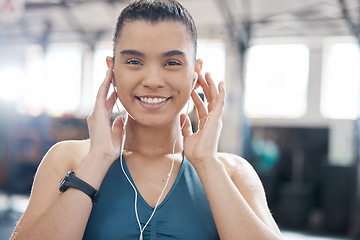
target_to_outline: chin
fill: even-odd
[[[169,117],[171,116],[165,116],[162,114],[152,114],[152,116],[143,116],[132,118],[136,123],[147,127],[158,128],[164,127],[168,125],[171,125],[176,122],[177,123],[176,119],[180,119],[178,114],[174,117],[175,116]]]

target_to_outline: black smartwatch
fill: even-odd
[[[73,171],[69,171],[66,175],[61,181],[59,186],[59,190],[60,192],[64,192],[69,188],[75,188],[83,192],[89,196],[94,204],[95,204],[98,199],[100,195],[100,193],[90,185],[79,178],[75,176],[75,174]]]

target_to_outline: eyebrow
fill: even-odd
[[[163,54],[163,57],[176,56],[176,55],[179,56],[186,57],[186,53],[182,51],[178,50],[171,50],[173,51],[169,51]]]
[[[122,55],[133,55],[141,57],[142,57],[146,56],[142,53],[138,51],[134,50],[124,50],[119,53]]]
[[[161,55],[164,57],[175,56],[179,56],[186,57],[186,53],[182,51],[178,50],[173,50],[171,51],[165,52],[165,53]],[[122,55],[133,55],[141,57],[142,57],[146,56],[142,53],[138,51],[134,50],[124,50],[119,53]]]

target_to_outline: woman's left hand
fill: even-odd
[[[206,107],[205,104],[196,92],[192,90],[191,96],[194,102],[196,108],[199,121],[198,127],[198,131],[195,133],[192,132],[191,123],[189,117],[183,113],[180,118],[182,124],[185,120],[186,121],[182,130],[184,138],[184,153],[186,157],[195,167],[200,164],[212,159],[216,159],[219,139],[222,127],[222,121],[221,117],[223,112],[225,99],[225,90],[223,81],[219,83],[217,88],[215,84],[210,74],[211,73],[206,73],[204,78],[200,73],[198,82],[202,88],[209,106]]]

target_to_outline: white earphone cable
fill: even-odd
[[[126,113],[126,116],[124,120],[122,116],[121,119],[123,123],[123,133],[119,159],[122,171],[125,176],[127,180],[130,184],[134,191],[135,196],[134,199],[134,209],[137,222],[139,227],[140,233],[139,240],[143,240],[143,232],[147,226],[150,222],[156,211],[162,197],[168,184],[174,167],[175,157],[175,146],[178,139],[185,124],[186,120],[186,117],[182,124],[180,129],[175,139],[173,144],[172,155],[172,162],[170,170],[167,176],[167,179],[164,187],[158,199],[154,209],[148,220],[144,226],[145,227],[141,227],[141,225],[138,214],[137,207],[138,193],[135,186],[134,185],[131,181],[126,172],[124,169],[123,162],[123,154],[126,137],[126,124],[128,115]],[[119,107],[117,103],[116,91],[114,81],[113,83],[115,103],[115,104],[119,113],[121,114],[120,108]],[[187,103],[187,107],[186,114],[188,114],[190,102],[190,96]],[[193,85],[191,92],[194,90],[195,84],[197,80],[197,74],[196,76],[195,82]]]

